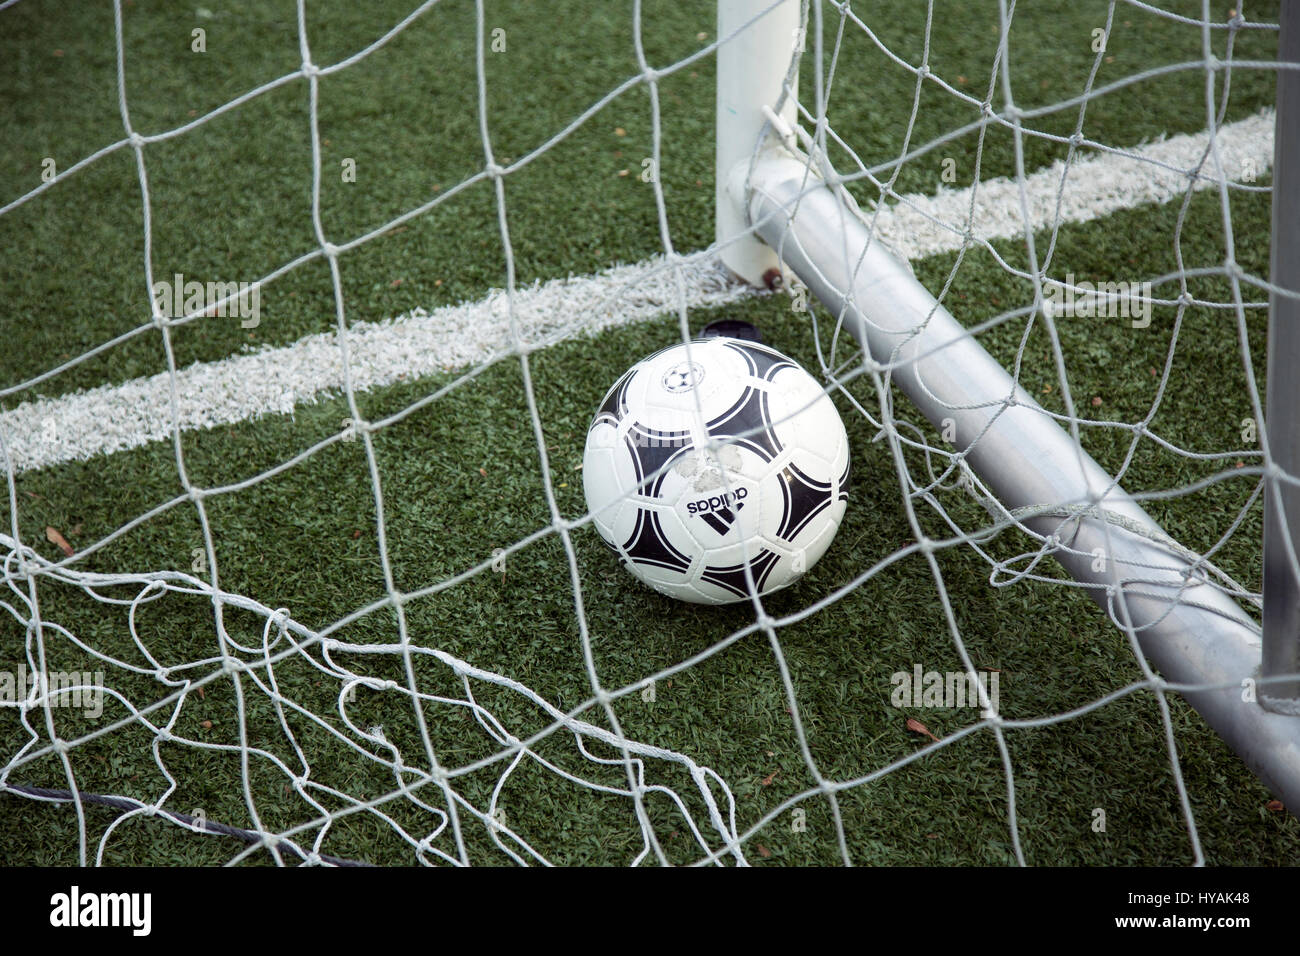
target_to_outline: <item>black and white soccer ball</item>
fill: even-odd
[[[761,343],[716,336],[666,348],[638,362],[609,390],[588,431],[583,468],[586,502],[600,536],[633,575],[664,594],[691,602],[721,604],[748,598],[747,563],[757,592],[764,595],[793,583],[823,555],[838,530],[846,507],[850,462],[846,431],[836,408],[817,381],[794,361]]]

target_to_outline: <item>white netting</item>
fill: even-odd
[[[141,817],[241,839],[185,837],[230,861],[270,853],[277,862],[350,862],[365,839],[387,840],[387,858],[427,863],[621,861],[741,863],[769,855],[767,834],[815,804],[826,812],[820,838],[840,861],[879,860],[877,843],[857,830],[843,801],[983,733],[996,740],[993,787],[978,799],[998,805],[1007,859],[1026,862],[1016,796],[1025,776],[1007,740],[1013,730],[1068,726],[1139,692],[1154,690],[1188,859],[1204,859],[1196,816],[1180,770],[1174,695],[1137,655],[1139,678],[1068,710],[1013,719],[975,717],[932,743],[850,774],[832,772],[801,707],[801,676],[782,635],[924,556],[923,581],[947,625],[941,639],[966,673],[980,670],[934,554],[961,545],[999,588],[1069,587],[1045,560],[1060,543],[1027,534],[1006,545],[1025,515],[1006,513],[908,406],[873,398],[885,379],[864,375],[860,352],[830,317],[812,312],[811,334],[828,390],[898,452],[898,486],[872,506],[898,505],[925,540],[891,544],[808,604],[773,616],[756,599],[751,620],[722,638],[615,680],[601,670],[589,625],[589,578],[575,542],[590,520],[560,503],[568,476],[551,461],[555,432],[533,388],[535,358],[556,341],[673,311],[685,336],[695,310],[757,299],[718,267],[715,247],[685,254],[674,246],[673,196],[650,174],[662,257],[597,277],[540,284],[518,273],[508,214],[512,180],[632,90],[648,91],[652,131],[651,172],[672,164],[663,83],[704,63],[728,37],[702,37],[697,52],[665,64],[645,51],[640,2],[628,10],[637,68],[524,155],[505,160],[494,151],[489,99],[494,20],[483,2],[474,5],[480,170],[360,235],[329,235],[322,220],[321,81],[362,64],[399,36],[420,31],[434,0],[419,6],[373,43],[328,66],[313,60],[311,9],[297,2],[301,66],[173,129],[142,133],[132,124],[123,3],[113,4],[122,136],[0,208],[0,216],[42,202],[44,192],[121,152],[134,157],[145,241],[141,289],[155,289],[150,152],[289,84],[301,84],[310,96],[311,216],[317,249],[283,262],[255,283],[258,290],[312,266],[327,269],[336,309],[334,331],[231,359],[233,366],[178,366],[172,336],[215,304],[171,318],[159,310],[136,328],[4,385],[0,435],[8,478],[3,663],[45,676],[70,647],[105,676],[102,718],[70,724],[65,701],[93,685],[73,678],[55,689],[37,682],[0,710],[9,721],[0,779],[5,796],[53,803],[81,863],[114,861],[119,838]],[[1029,107],[1011,95],[1009,58],[1017,48],[1015,3],[990,7],[985,21],[998,43],[985,77],[948,75],[928,59],[936,9],[926,5],[922,32],[903,54],[891,47],[889,12],[829,1],[806,4],[800,119],[823,174],[837,165],[878,234],[908,258],[957,253],[936,293],[947,297],[976,251],[1023,287],[1012,308],[973,306],[972,335],[1009,328],[1035,314],[1061,229],[1150,203],[1182,203],[1172,241],[1177,271],[1155,276],[1135,262],[1131,276],[1154,284],[1130,303],[1168,310],[1175,330],[1147,412],[1134,418],[1089,418],[1077,407],[1060,348],[1042,349],[1027,325],[1010,342],[1018,379],[1033,391],[1063,390],[1058,419],[1074,430],[1124,433],[1127,446],[1112,463],[1123,479],[1140,440],[1210,471],[1172,471],[1145,501],[1185,498],[1223,479],[1254,475],[1254,490],[1216,522],[1218,538],[1192,543],[1228,594],[1258,604],[1257,576],[1241,583],[1211,563],[1257,508],[1264,466],[1255,440],[1207,450],[1152,424],[1171,390],[1186,309],[1227,316],[1225,339],[1251,340],[1246,317],[1262,314],[1269,283],[1235,265],[1232,196],[1260,193],[1272,152],[1270,116],[1224,120],[1233,69],[1269,70],[1270,62],[1232,63],[1235,36],[1275,31],[1277,25],[1205,7],[1190,17],[1142,3],[1098,5],[1098,27],[1111,36],[1123,9],[1204,37],[1205,56],[1098,82],[1107,47],[1094,50],[1084,84]],[[547,519],[493,554],[487,549],[437,578],[411,583],[393,557],[388,491],[376,441],[507,361],[516,365]],[[209,511],[224,500],[301,471],[341,446],[360,447],[373,511],[375,556],[386,594],[325,626],[309,626],[268,596],[225,590],[223,544]],[[483,303],[355,326],[345,290],[348,255],[431,213],[477,185],[493,190],[506,286]],[[747,639],[766,641],[772,661],[770,715],[785,719],[807,781],[760,801],[775,772],[755,783],[716,771],[719,754],[693,748],[690,731],[655,745],[624,729],[627,703],[647,700]],[[411,608],[484,578],[547,541],[572,594],[575,676],[583,694],[522,662],[519,671],[478,666],[472,653],[450,654]],[[20,474],[142,446],[169,437],[180,491],[153,499],[104,536],[55,561],[22,533]],[[223,486],[196,486],[181,433],[299,408],[342,395],[350,422],[254,474]],[[1099,142],[1086,135],[1089,106],[1116,91],[1171,78],[1205,86],[1207,129],[1147,142]],[[834,121],[838,87],[872,81],[837,72],[842,46],[855,42],[878,52],[912,102],[900,150],[889,162]],[[179,509],[192,510],[201,543],[167,570],[87,568],[150,522]],[[44,399],[40,388],[141,336],[155,336],[167,358],[165,373]],[[1194,195],[1209,188],[1221,195],[1223,262],[1182,262],[1182,228]],[[902,175],[970,134],[974,164],[962,190],[943,178],[938,196],[901,188]],[[238,791],[195,814],[185,776],[204,774],[203,752],[238,762]],[[115,792],[86,784],[78,755],[108,745],[132,785]],[[451,369],[445,384],[375,415],[362,394]],[[229,689],[233,740],[214,741],[195,730],[194,717],[217,687]],[[178,661],[158,651],[158,612],[195,631],[204,650]],[[1013,175],[981,177],[986,135],[1010,133]],[[964,119],[921,135],[924,102],[947,98]],[[999,239],[1050,233],[1037,259],[1009,261]],[[590,835],[570,837],[564,803],[590,796]],[[1241,418],[1263,419],[1251,356],[1236,357],[1251,387]],[[1051,166],[1027,166],[1024,143],[1033,140],[1065,151]],[[516,628],[524,642],[532,621],[492,622],[486,605],[478,628]],[[356,638],[355,624],[384,620],[387,639]],[[628,577],[622,607],[635,616],[642,594]],[[738,721],[736,748],[764,749],[750,733]],[[887,452],[884,443],[853,448],[854,460]],[[1205,290],[1216,277],[1230,286],[1227,297]],[[1058,128],[1062,111],[1074,113],[1071,131]],[[1061,290],[1088,291],[1061,276]]]

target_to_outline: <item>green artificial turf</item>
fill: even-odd
[[[834,546],[800,583],[763,601],[772,617],[792,616],[885,561],[851,593],[776,631],[780,657],[748,607],[684,606],[634,584],[585,525],[570,532],[595,669],[628,738],[688,755],[731,785],[742,834],[774,813],[743,845],[752,864],[838,863],[839,835],[858,864],[1013,864],[1003,763],[990,730],[953,738],[977,719],[974,710],[896,709],[889,701],[895,671],[962,669],[929,565],[914,552],[890,449],[848,399],[878,412],[872,379],[851,374],[840,404],[853,449],[854,495]],[[552,522],[519,359],[499,362],[372,436],[384,507],[385,550],[378,543],[375,498],[363,441],[336,442],[285,472],[203,501],[222,584],[319,630],[385,597],[384,552],[399,593],[425,591],[541,530],[541,538],[461,582],[403,605],[409,639],[519,681],[556,706],[607,727],[586,668],[567,552]],[[329,241],[344,244],[453,189],[484,167],[475,78],[474,5],[447,0],[364,61],[320,80],[321,224]],[[300,77],[190,131],[146,148],[155,273],[251,281],[314,249],[308,85]],[[366,802],[395,795],[399,776],[292,713],[290,742],[270,698],[246,676],[220,676],[187,696],[172,733],[203,746],[160,743],[138,725],[75,747],[68,756],[80,790],[154,800],[175,780],[167,807],[250,828],[247,789],[267,830],[286,830],[318,815],[292,787],[301,746],[313,780]],[[21,383],[147,321],[142,202],[134,152],[122,147],[0,218],[6,258],[0,384]],[[1142,438],[1125,468],[1133,432],[1089,422],[1134,424],[1150,412],[1172,343],[1173,374],[1148,429],[1192,452],[1245,449],[1240,423],[1252,415],[1232,313],[1188,308],[1173,343],[1174,309],[1157,309],[1147,330],[1109,319],[1057,321],[1083,444],[1134,493],[1184,487],[1237,463],[1191,461]],[[1007,732],[1024,857],[1035,864],[1183,864],[1193,859],[1155,695],[1142,688],[1063,724]],[[638,84],[504,180],[512,253],[519,282],[592,272],[661,252],[654,192],[637,174],[653,147],[649,98]],[[1004,717],[1038,718],[1077,709],[1142,679],[1124,638],[1082,593],[1061,583],[990,587],[991,565],[966,545],[943,546],[935,555],[965,648],[978,668],[998,671]],[[111,7],[60,10],[30,0],[0,14],[0,96],[10,113],[0,151],[0,205],[37,186],[44,156],[65,167],[124,136],[117,103]],[[629,3],[488,2],[485,27],[505,29],[506,50],[486,53],[491,149],[501,166],[527,157],[637,70]],[[149,135],[178,127],[300,65],[294,4],[261,0],[212,10],[125,4],[127,100],[134,128]],[[506,282],[492,183],[484,181],[340,258],[345,315],[353,323],[473,299]],[[49,559],[61,557],[44,530],[58,527],[79,551],[183,492],[170,442],[16,476],[2,521]],[[580,465],[587,422],[605,390],[635,359],[680,338],[673,316],[551,346],[527,359],[559,516],[584,516]],[[1235,865],[1300,862],[1300,828],[1187,705],[1169,698],[1179,761],[1207,861]],[[43,580],[40,610],[93,649],[150,672],[142,647],[173,677],[207,677],[219,650],[210,600],[173,593],[138,606],[133,640],[126,609]],[[505,821],[555,863],[626,863],[641,850],[633,804],[525,762],[498,794]],[[713,240],[713,59],[709,55],[661,80],[663,193],[675,249],[694,252]],[[181,436],[189,481],[209,490],[250,480],[339,431],[349,406],[337,395],[294,412]],[[850,25],[829,97],[831,124],[872,167],[903,152],[915,81]],[[1077,95],[1092,65],[1091,30],[1105,22],[1106,3],[1021,4],[1011,34],[1013,91],[1024,110]],[[335,298],[324,260],[315,259],[268,286],[256,330],[229,319],[194,322],[170,331],[178,366],[335,328]],[[1060,229],[1052,274],[1141,278],[1176,271],[1174,203]],[[502,749],[456,705],[426,701],[422,731],[407,697],[361,688],[346,707],[359,728],[379,727],[412,767],[426,768],[425,734],[443,768],[459,768]],[[1084,134],[1120,147],[1207,125],[1203,74],[1180,71],[1123,88],[1088,105]],[[915,262],[917,274],[968,325],[1029,304],[1033,291],[982,249]],[[87,571],[189,570],[205,539],[197,507],[183,499],[76,563]],[[986,94],[997,40],[996,3],[937,5],[929,69],[979,100]],[[1200,33],[1121,5],[1097,84],[1201,56]],[[0,795],[0,861],[73,864],[80,842],[75,811]],[[950,158],[962,183],[1015,172],[1012,135],[967,133],[904,162],[892,189],[933,194]],[[1211,548],[1247,504],[1257,478],[1247,473],[1147,506],[1173,535],[1193,549]],[[106,863],[222,863],[240,844],[135,817],[107,839]],[[767,294],[730,310],[810,369],[843,368],[852,352],[820,353],[834,321]],[[6,400],[5,406],[165,370],[159,332],[149,329]],[[325,66],[357,52],[410,11],[402,3],[308,5],[312,61]],[[1050,410],[1065,412],[1044,324],[1013,318],[980,336],[1003,363],[1023,359],[1022,384]],[[643,3],[646,57],[662,69],[715,40],[712,4]],[[330,825],[321,852],[384,865],[415,862],[416,849],[373,814],[343,813]],[[276,664],[277,691],[340,730],[339,684],[301,657]],[[1268,274],[1269,195],[1258,192],[1232,198],[1236,260],[1250,275]],[[1187,269],[1224,262],[1220,199],[1206,192],[1192,199],[1180,235]],[[919,62],[925,5],[853,4],[892,52]],[[911,716],[950,745],[827,800],[802,753],[780,667],[787,668],[808,748],[823,780],[857,781],[914,754],[929,742],[905,725]],[[927,85],[910,136],[913,150],[979,117],[979,109]],[[1247,587],[1259,588],[1261,511],[1256,503],[1214,559]],[[476,681],[474,697],[520,739],[548,726],[540,710],[514,692]],[[645,807],[667,860],[700,858],[684,818],[662,793],[649,793]],[[452,373],[356,396],[366,421],[395,414],[457,379]],[[592,766],[562,730],[538,742],[537,754],[606,787],[627,786],[623,766]],[[1228,121],[1272,102],[1272,72],[1233,71]],[[360,645],[397,641],[396,613],[383,606],[331,635]],[[706,807],[680,766],[646,761],[646,784],[673,788],[702,822]],[[460,699],[465,691],[447,666],[422,656],[410,666],[421,692]],[[435,831],[437,815],[400,794],[381,809],[416,840]],[[378,680],[408,681],[398,657],[335,652],[339,664]],[[50,670],[100,668],[91,653],[46,629]],[[12,771],[9,783],[67,787],[62,762],[47,756]],[[486,808],[504,767],[498,764],[455,778],[466,801]],[[483,824],[461,815],[470,862],[508,862]],[[980,504],[953,488],[938,500],[966,533],[989,525]],[[112,669],[112,685],[141,705],[164,696],[152,674]],[[235,642],[260,648],[263,620],[227,607],[222,623]],[[0,710],[0,753],[12,758],[30,739],[12,709]],[[24,631],[0,614],[0,663],[23,660]],[[1028,538],[1005,532],[985,546],[1001,562],[1034,548]],[[1235,57],[1270,60],[1274,35],[1239,36]],[[1248,311],[1249,343],[1262,389],[1264,313]],[[1027,138],[1028,171],[1064,156],[1064,147]],[[60,708],[58,736],[71,740],[102,725]],[[115,811],[86,808],[91,859]],[[1077,106],[1032,121],[1035,128],[1069,136]],[[941,437],[900,396],[895,413],[939,446]],[[951,543],[953,530],[918,500],[924,532]],[[240,734],[290,767],[239,758]],[[1193,281],[1199,298],[1229,301],[1226,282]],[[1025,268],[1024,242],[994,243],[1004,261]],[[189,52],[193,27],[206,28],[208,53]],[[437,787],[423,786],[416,800],[445,808]],[[670,669],[646,701],[637,682]],[[700,309],[689,317],[696,330],[720,314]],[[356,159],[356,183],[339,176],[345,158]],[[921,455],[906,453],[914,476],[926,475]],[[446,831],[432,843],[456,855]]]

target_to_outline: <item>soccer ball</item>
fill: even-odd
[[[835,407],[816,380],[792,360],[758,342],[715,336],[663,349],[638,362],[609,390],[588,431],[583,467],[585,497],[599,535],[634,576],[665,595],[696,603],[728,604],[750,596],[746,565],[758,594],[766,594],[793,583],[822,556],[836,533],[845,511],[850,467],[847,433]]]

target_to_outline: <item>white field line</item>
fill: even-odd
[[[131,449],[171,437],[174,420],[167,372],[55,398],[30,400],[0,415],[0,430],[15,472]],[[341,393],[344,384],[337,332],[311,335],[289,346],[259,350],[177,371],[178,417],[182,430],[210,428],[279,413]],[[466,369],[511,352],[506,295],[498,289],[480,301],[349,327],[350,376],[356,390],[369,390],[439,372]],[[1132,150],[1138,159],[1106,153],[1078,158],[1061,190],[1062,163],[1026,176],[1025,186],[1033,229],[1048,228],[1059,217],[1062,222],[1084,222],[1144,203],[1164,203],[1182,195],[1189,181],[1185,172],[1199,165],[1209,134],[1183,134]],[[522,340],[532,348],[673,312],[680,302],[677,278],[661,257],[590,276],[555,280],[515,290],[515,313]],[[958,248],[970,210],[970,188],[909,197],[878,212],[878,233],[898,252],[912,259]],[[1268,171],[1273,157],[1273,119],[1265,113],[1220,128],[1219,151],[1229,177],[1240,178],[1244,170]],[[1023,235],[1018,183],[994,178],[979,185],[973,233],[986,240]],[[725,305],[748,297],[753,291],[735,281],[712,259],[694,256],[680,265],[688,309]],[[1214,185],[1201,179],[1196,188]]]
[[[1073,160],[1062,189],[1063,161],[1026,176],[1025,190],[1030,220],[1035,231],[1051,226],[1058,215],[1062,223],[1086,222],[1143,204],[1162,204],[1182,197],[1188,188],[1188,172],[1199,168],[1202,177],[1194,186],[1198,190],[1217,185],[1213,156],[1200,163],[1209,141],[1208,132],[1182,134],[1129,150],[1139,159],[1110,153],[1086,154]],[[910,195],[880,210],[875,226],[897,253],[913,260],[958,248],[971,205],[971,188],[943,190],[933,196]],[[1267,172],[1273,163],[1274,113],[1268,111],[1219,128],[1218,140],[1219,159],[1227,179],[1239,182]],[[1018,182],[1013,179],[999,178],[982,181],[977,192],[972,231],[977,238],[992,239],[1024,235]],[[869,220],[876,212],[865,211]]]

